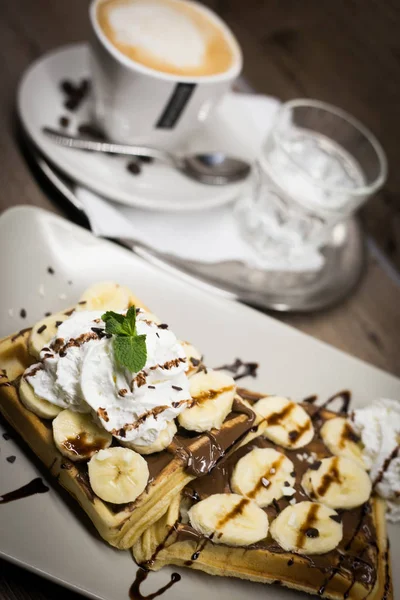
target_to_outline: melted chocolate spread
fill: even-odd
[[[186,471],[197,477],[201,477],[210,471],[225,454],[250,431],[253,426],[255,418],[254,412],[236,398],[232,407],[232,411],[224,422],[229,425],[229,422],[235,420],[235,424],[231,427],[199,434],[180,428],[168,448],[160,452],[143,456],[147,463],[149,470],[149,476],[148,485],[152,483],[161,472],[165,468],[176,458],[180,459]],[[94,496],[89,483],[86,463],[77,463],[73,464],[79,472],[79,479],[83,486],[89,499],[93,500]],[[126,504],[115,505],[109,504],[110,508],[116,513],[134,508],[135,502]]]
[[[280,447],[261,436],[257,437],[224,457],[209,474],[189,483],[184,490],[184,495],[194,503],[216,493],[232,493],[230,482],[233,470],[239,459],[255,448],[274,448],[286,455],[294,464],[295,482],[293,486],[296,490],[294,496],[281,498],[264,509],[271,522],[288,504],[293,497],[299,502],[309,500],[301,485],[301,479],[311,465],[307,460],[301,460],[303,454],[315,452],[319,459],[332,456],[331,451],[325,446],[319,433],[320,427],[326,419],[335,414],[327,411],[326,406],[340,397],[347,411],[350,396],[349,392],[342,392],[328,400],[322,409],[308,400],[302,405],[314,422],[315,432],[313,440],[306,446],[297,450],[289,450]],[[340,517],[343,524],[343,537],[337,548],[323,555],[297,555],[300,560],[307,561],[309,567],[314,569],[316,586],[320,586],[317,594],[322,595],[336,573],[341,573],[351,581],[350,585],[344,593],[344,598],[348,597],[353,586],[357,582],[368,588],[372,587],[376,579],[377,548],[375,527],[372,519],[370,505],[367,503],[359,507],[349,510],[340,511]],[[174,527],[177,541],[193,541],[196,549],[187,565],[198,559],[205,546],[213,541],[193,529],[189,524],[177,523]],[[267,538],[250,546],[245,546],[246,550],[262,548],[274,553],[286,554],[288,563],[293,564],[293,556],[297,553],[285,551],[269,534]],[[319,507],[315,504],[312,511],[302,529],[301,536],[317,537],[318,533],[313,526],[316,518],[314,511]],[[251,402],[265,396],[239,388],[238,393]]]

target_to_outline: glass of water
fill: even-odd
[[[278,112],[248,186],[244,191],[235,209],[239,227],[243,235],[258,253],[268,259],[278,256],[287,256],[303,247],[322,247],[328,240],[335,225],[345,220],[385,183],[387,172],[387,164],[384,151],[374,135],[352,116],[337,108],[323,102],[299,99],[284,103]]]

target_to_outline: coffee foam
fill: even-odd
[[[163,72],[186,75],[208,75],[227,71],[233,62],[233,51],[222,29],[218,26],[200,10],[189,4],[172,2],[168,0],[106,0],[99,4],[98,13],[98,21],[105,34],[114,46],[129,58],[146,66]]]

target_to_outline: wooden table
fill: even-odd
[[[382,98],[364,96],[364,91],[373,86],[380,72],[379,65],[393,76],[400,63],[390,63],[390,37],[400,24],[400,12],[392,2],[362,3],[358,0],[321,3],[314,0],[288,3],[288,11],[277,0],[266,3],[248,0],[245,14],[239,13],[243,3],[236,0],[209,0],[210,4],[223,15],[235,31],[244,48],[247,67],[245,74],[254,87],[284,98],[308,95],[335,102],[351,110],[371,126],[380,122],[393,160],[399,137],[394,109],[400,104],[399,83],[391,80],[390,99],[389,92],[382,89]],[[46,187],[41,186],[21,150],[14,107],[17,84],[22,73],[30,63],[44,52],[66,43],[81,41],[88,37],[87,0],[34,0],[14,0],[0,4],[0,62],[2,66],[2,81],[0,101],[0,210],[19,204],[32,204],[63,214]],[[375,239],[394,255],[396,231],[391,232],[391,245],[376,225],[398,228],[397,185],[398,175],[395,171],[391,190],[369,207],[366,222],[375,238],[370,237],[368,263],[364,278],[355,293],[339,306],[317,314],[278,316],[281,320],[390,372],[400,376],[400,277],[377,244]],[[0,560],[0,597],[9,600],[79,598],[72,593]],[[382,29],[382,19],[389,22],[385,58],[385,36],[380,32],[379,52],[374,58],[370,52],[367,66],[363,63],[361,76],[357,69],[361,48],[373,46],[374,28]],[[322,18],[322,4],[329,9],[326,17],[333,25],[320,33],[318,20]],[[349,10],[362,18],[355,34],[356,21],[349,23],[345,13]],[[343,61],[343,79],[339,75],[334,62],[336,56]],[[325,70],[321,66],[315,53],[325,50]],[[335,36],[335,29],[343,25],[340,36]],[[307,34],[307,43],[302,45],[304,30]],[[357,85],[351,88],[353,74]],[[362,29],[368,25],[368,33]]]

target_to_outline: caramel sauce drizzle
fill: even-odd
[[[84,431],[82,434],[78,434],[77,436],[72,438],[68,438],[63,442],[63,446],[69,451],[73,453],[77,456],[84,456],[90,453],[93,453],[99,450],[104,449],[107,444],[106,440],[100,440],[89,442],[87,435]]]
[[[264,420],[268,425],[279,425],[283,419],[284,420],[293,411],[296,405],[292,402],[291,401],[288,405],[283,408],[280,412],[272,413],[269,417],[265,417]]]
[[[271,480],[278,470],[284,458],[282,454],[268,469],[265,474],[261,477],[255,487],[248,493],[246,495],[247,498],[254,499],[260,490],[266,487],[264,485],[262,480],[265,478]],[[272,469],[276,469],[274,473],[270,473]]]
[[[290,441],[294,442],[296,441],[305,433],[311,428],[311,420],[307,419],[307,421],[302,425],[301,425],[299,429],[296,429],[289,432],[289,437]]]
[[[238,504],[230,511],[224,516],[219,519],[216,525],[216,530],[221,528],[225,526],[229,521],[242,513],[244,509],[250,502],[248,498],[242,498]]]
[[[333,482],[341,483],[340,474],[338,468],[338,462],[339,458],[335,456],[332,460],[331,469],[323,475],[321,482],[319,486],[316,491],[318,496],[324,496]]]
[[[234,390],[234,386],[227,386],[220,388],[217,390],[212,390],[214,389],[207,390],[194,397],[193,397],[195,404],[200,404],[205,401],[213,399],[226,392]]]
[[[292,401],[279,412],[273,413],[267,417],[262,420],[267,423],[268,426],[272,426],[279,425],[290,415],[292,411],[296,408],[297,404]],[[294,442],[298,440],[301,436],[311,428],[311,420],[307,418],[306,422],[297,429],[291,430],[288,434],[290,441]]]
[[[345,445],[347,441],[351,441],[355,443],[359,442],[359,438],[355,432],[353,430],[349,423],[346,421],[344,424],[341,434],[339,442],[339,448],[344,448]]]
[[[296,546],[299,548],[302,548],[304,543],[307,531],[313,526],[317,519],[320,505],[315,503],[316,504],[312,504],[309,510],[305,521],[299,530],[296,542]]]

